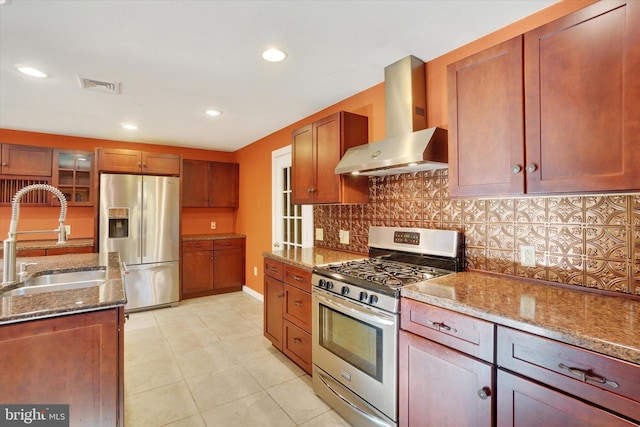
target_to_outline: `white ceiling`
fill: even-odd
[[[326,107],[377,84],[384,80],[384,67],[410,54],[427,61],[552,4],[557,0],[445,0],[394,1],[325,0],[245,1],[199,0],[14,0],[0,7],[0,128],[228,151],[234,151]],[[77,76],[121,83],[121,93],[117,95],[81,89]],[[262,50],[276,45],[288,54],[286,61],[270,64],[261,59]],[[50,74],[46,80],[21,75],[15,68],[16,64],[30,64]],[[138,131],[125,131],[119,124],[130,121],[139,125]],[[202,112],[211,108],[222,110],[223,115],[212,119]]]

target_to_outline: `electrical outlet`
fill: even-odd
[[[72,226],[68,225],[63,226],[65,227],[65,232],[67,236],[70,235],[71,235],[71,227]]]
[[[339,233],[340,243],[343,244],[349,244],[349,231],[344,230],[340,230]]]
[[[253,272],[254,276],[258,276],[258,270],[257,266],[254,266],[253,268]]]
[[[210,226],[212,230],[215,230],[216,228],[216,223],[215,221],[211,221]]]
[[[521,252],[520,257],[521,265],[525,267],[536,267],[536,261],[535,246],[520,246],[520,250]]]
[[[323,241],[323,229],[321,228],[316,228],[315,231],[315,240],[319,241]]]

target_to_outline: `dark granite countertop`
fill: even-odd
[[[86,238],[84,239],[68,239],[64,244],[60,245],[57,244],[57,240],[35,240],[17,241],[17,250],[24,249],[22,250],[31,249],[45,249],[63,247],[93,247],[94,242],[93,239]]]
[[[262,253],[264,257],[276,260],[308,271],[312,270],[314,266],[331,263],[335,263],[352,260],[366,258],[366,255],[339,251],[322,248],[296,248]]]
[[[605,295],[566,287],[535,283],[521,279],[478,272],[469,271],[448,275],[404,287],[401,292],[402,296],[458,312],[590,350],[640,365],[640,301],[629,298]]]
[[[624,297],[604,295],[579,289],[533,282],[515,277],[501,276],[480,272],[469,271],[448,275],[405,287],[401,291],[402,296],[552,339],[640,365],[640,301]],[[366,255],[356,254],[319,248],[307,248],[267,252],[263,256],[310,271],[316,265],[339,262],[366,257]]]
[[[183,235],[181,237],[182,241],[210,240],[231,239],[237,239],[246,238],[246,235],[241,234],[229,233],[220,233],[216,234],[205,234]]]
[[[101,286],[20,296],[4,296],[0,290],[1,305],[0,312],[0,325],[3,324],[37,319],[119,306],[126,304],[126,296],[121,273],[120,257],[116,251],[108,254],[79,254],[21,258],[17,258],[17,266],[22,262],[34,262],[38,264],[27,267],[27,271],[32,275],[41,272],[52,272],[73,271],[106,268],[107,282]]]

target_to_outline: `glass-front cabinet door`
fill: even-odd
[[[53,180],[54,184],[65,196],[69,205],[74,206],[90,206],[94,205],[92,187],[93,153],[85,151],[63,150],[54,150],[54,165]],[[53,197],[53,205],[59,205],[57,198]]]

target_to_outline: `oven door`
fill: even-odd
[[[313,288],[312,299],[312,353],[314,365],[333,379],[370,404],[392,420],[397,422],[397,349],[399,316],[351,301],[317,288]],[[314,388],[317,380],[314,376]],[[349,406],[356,402],[348,402]],[[321,382],[326,385],[326,381]]]

